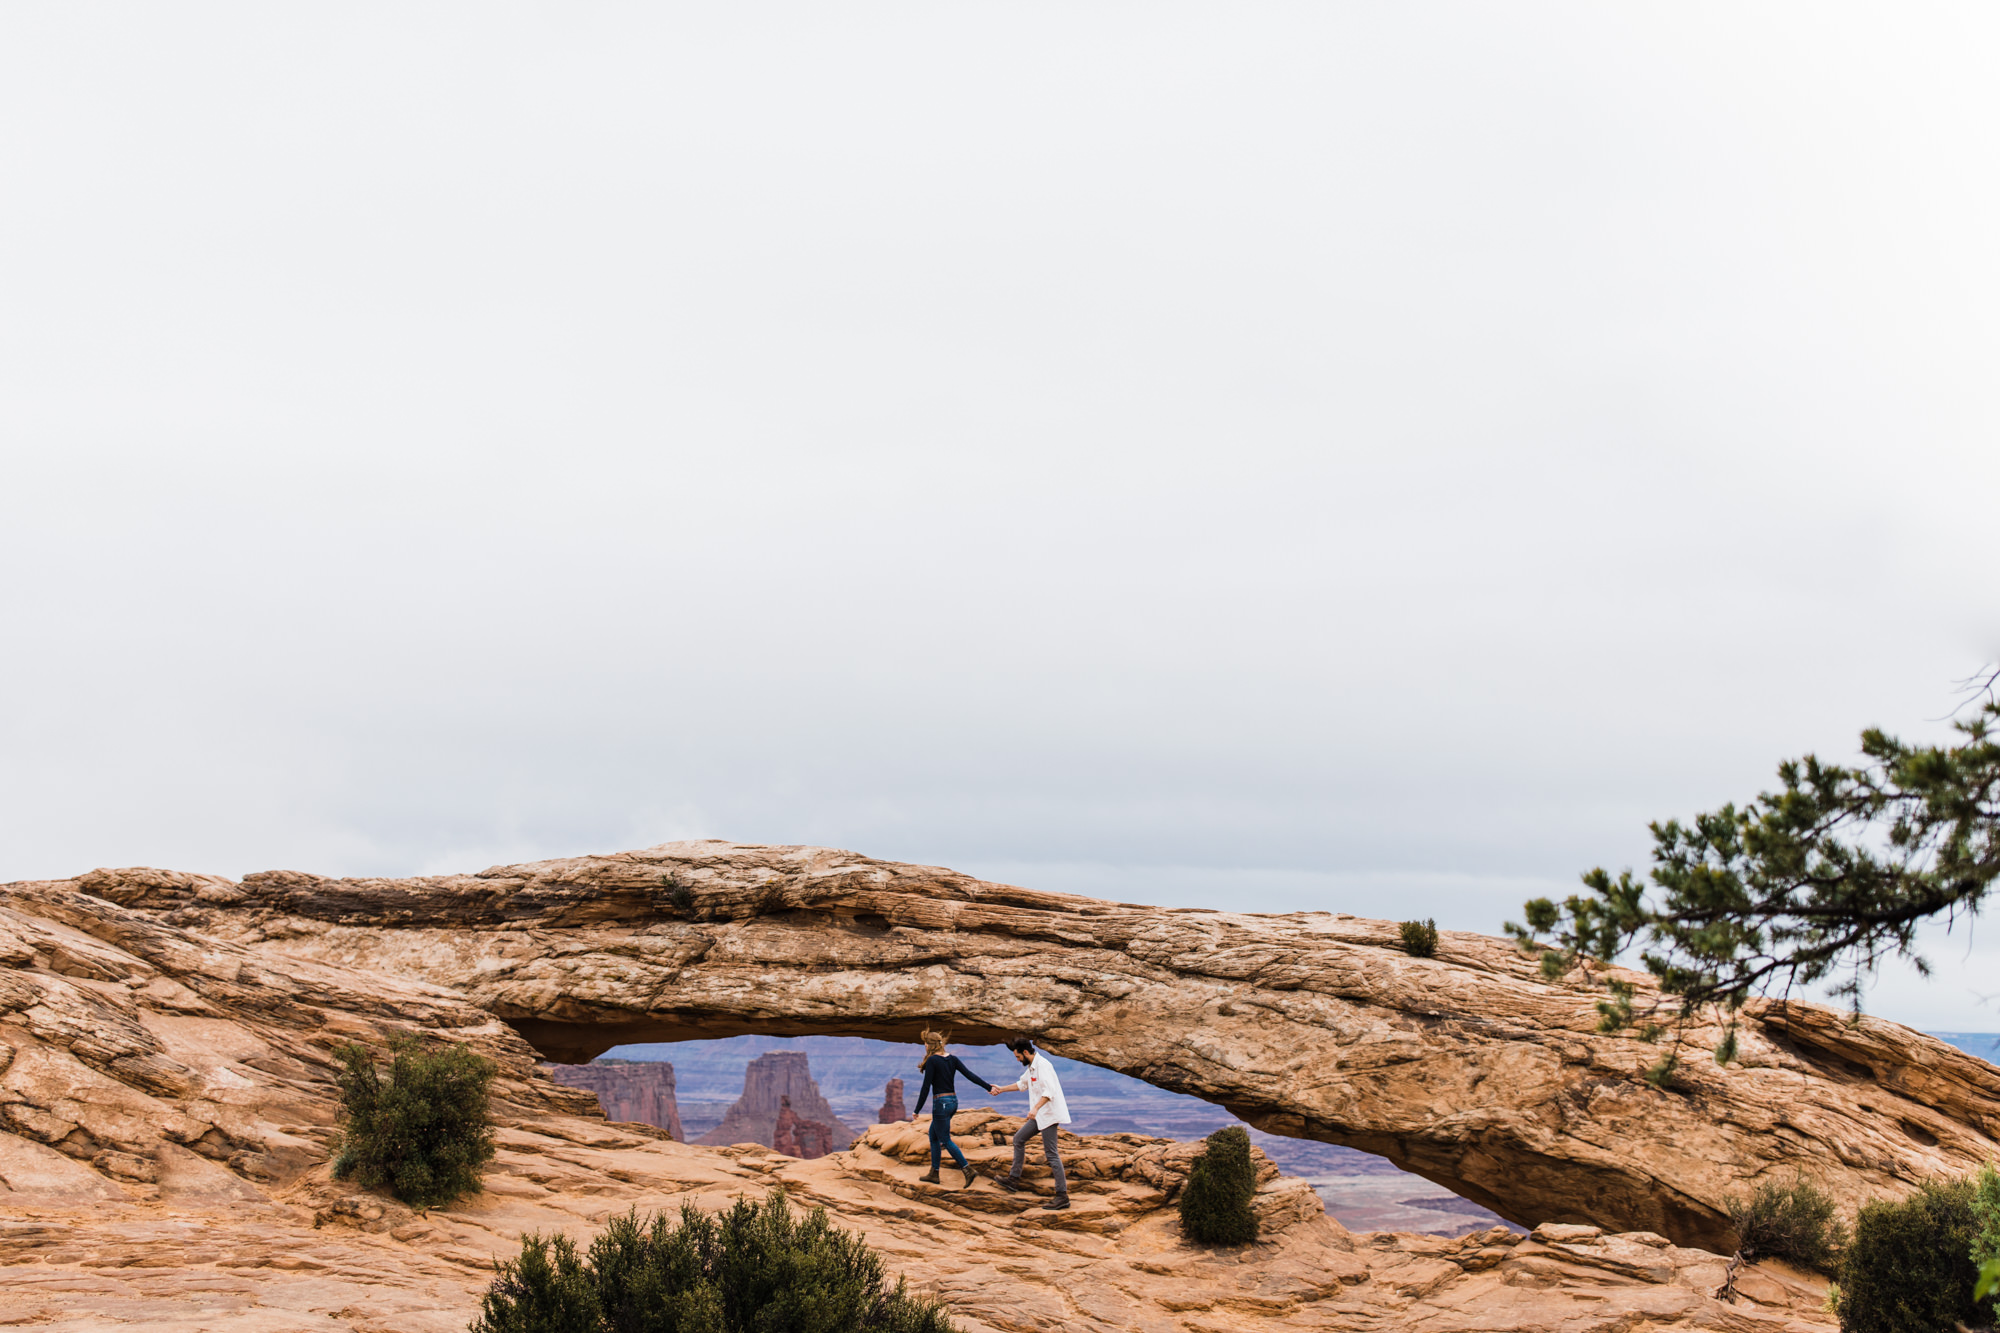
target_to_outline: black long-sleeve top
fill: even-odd
[[[921,1066],[925,1076],[911,1116],[921,1113],[927,1098],[935,1091],[938,1096],[955,1095],[956,1074],[961,1073],[982,1089],[993,1085],[966,1067],[957,1055],[929,1055]]]

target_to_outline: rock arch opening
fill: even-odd
[[[910,1116],[920,1091],[919,1046],[850,1035],[741,1035],[614,1046],[589,1063],[550,1065],[559,1082],[594,1090],[611,1120],[637,1120],[668,1130],[681,1141],[715,1146],[755,1142],[789,1156],[813,1158],[838,1149],[871,1125]],[[1498,1215],[1372,1154],[1325,1143],[1274,1135],[1247,1126],[1263,1153],[1286,1173],[1309,1181],[1330,1213],[1353,1231],[1408,1231],[1450,1238],[1505,1223]],[[1226,1109],[1194,1096],[1162,1090],[1137,1078],[1053,1054],[1074,1119],[1069,1131],[1077,1135],[1132,1134],[1188,1142],[1240,1120]],[[1003,1045],[961,1042],[954,1031],[950,1048],[978,1075],[1004,1084],[1018,1072]],[[1024,1097],[960,1086],[961,1107],[1021,1113]]]

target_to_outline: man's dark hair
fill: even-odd
[[[1032,1041],[1024,1036],[1016,1036],[1008,1040],[1005,1044],[1010,1051],[1017,1053],[1033,1053],[1036,1049]]]

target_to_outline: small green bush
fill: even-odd
[[[1738,1234],[1737,1249],[1746,1262],[1775,1257],[1821,1272],[1831,1272],[1846,1241],[1845,1228],[1839,1219],[1833,1199],[1800,1173],[1787,1185],[1771,1182],[1759,1185],[1749,1198],[1730,1198],[1725,1205]]]
[[[1973,1293],[1979,1272],[1971,1257],[1976,1231],[1971,1180],[1925,1181],[1911,1197],[1899,1202],[1875,1200],[1862,1207],[1840,1266],[1840,1322],[1845,1333],[1940,1333],[1961,1324],[1977,1327],[1984,1319]]]
[[[1206,1244],[1242,1244],[1257,1239],[1259,1224],[1251,1205],[1257,1185],[1248,1132],[1239,1126],[1228,1126],[1207,1136],[1205,1149],[1194,1159],[1179,1205],[1184,1234],[1191,1240]]]
[[[1979,1285],[1975,1297],[1983,1300],[1989,1295],[2000,1296],[2000,1172],[1990,1163],[1981,1169],[1975,1182],[1971,1206],[1977,1228],[1971,1257],[1980,1267]],[[1990,1307],[1995,1321],[2000,1323],[2000,1299],[1995,1299]]]
[[[666,901],[673,910],[683,916],[692,916],[696,900],[690,887],[680,882],[674,874],[666,874],[661,878],[662,887],[668,891]]]
[[[759,1204],[739,1198],[727,1213],[712,1218],[684,1201],[677,1226],[663,1214],[642,1221],[635,1212],[614,1219],[581,1258],[567,1237],[524,1236],[519,1260],[500,1264],[470,1333],[954,1333],[940,1305],[909,1295],[902,1280],[888,1288],[881,1261],[858,1235],[832,1227],[823,1208],[799,1218],[792,1213],[782,1188]]]
[[[387,1079],[382,1077],[369,1050],[357,1045],[343,1045],[334,1052],[344,1067],[338,1078],[342,1099],[342,1141],[332,1169],[336,1179],[352,1178],[364,1188],[387,1188],[394,1197],[417,1208],[441,1207],[479,1189],[480,1168],[495,1155],[487,1098],[496,1065],[464,1046],[448,1044],[431,1050],[411,1037],[392,1038]]]
[[[1429,958],[1435,955],[1439,939],[1439,934],[1433,918],[1420,921],[1403,921],[1399,927],[1402,946],[1407,953],[1416,957]]]

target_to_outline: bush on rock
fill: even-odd
[[[443,1207],[480,1188],[480,1168],[495,1155],[487,1096],[497,1066],[471,1050],[454,1044],[430,1049],[411,1037],[392,1038],[387,1078],[382,1077],[369,1050],[357,1045],[343,1045],[334,1052],[344,1067],[338,1078],[342,1101],[342,1140],[332,1169],[335,1179],[352,1178],[365,1188],[387,1188],[394,1197],[417,1208]]]
[[[501,1264],[470,1333],[953,1333],[940,1305],[909,1295],[902,1280],[888,1288],[881,1261],[856,1234],[834,1228],[821,1208],[800,1218],[791,1211],[782,1188],[760,1204],[739,1198],[728,1212],[713,1218],[684,1201],[677,1226],[663,1214],[643,1221],[634,1212],[614,1219],[581,1257],[566,1236],[524,1236],[519,1260]]]
[[[1833,1199],[1800,1173],[1787,1185],[1771,1182],[1760,1184],[1748,1199],[1732,1198],[1727,1202],[1728,1213],[1738,1232],[1737,1252],[1747,1261],[1777,1257],[1820,1272],[1832,1272],[1846,1241],[1845,1229],[1838,1216]]]
[[[1971,1256],[1977,1230],[1973,1210],[1973,1184],[1968,1178],[1951,1181],[1925,1181],[1911,1197],[1899,1202],[1875,1200],[1862,1207],[1840,1266],[1840,1323],[1845,1333],[1938,1333],[1962,1325],[1975,1328],[1986,1320],[1973,1294],[1978,1272]]]
[[[1980,1267],[1980,1281],[1974,1295],[1981,1300],[1992,1300],[1987,1309],[1990,1323],[2000,1324],[2000,1174],[1991,1163],[1981,1169],[1974,1184],[1971,1206],[1977,1228],[1972,1258]]]
[[[1257,1238],[1258,1222],[1251,1205],[1258,1187],[1247,1130],[1233,1125],[1208,1135],[1205,1148],[1194,1160],[1179,1204],[1184,1233],[1190,1239],[1203,1244],[1244,1244]]]
[[[1400,923],[1399,930],[1402,947],[1411,956],[1425,958],[1434,957],[1439,941],[1439,933],[1433,918],[1420,921],[1405,921]]]

